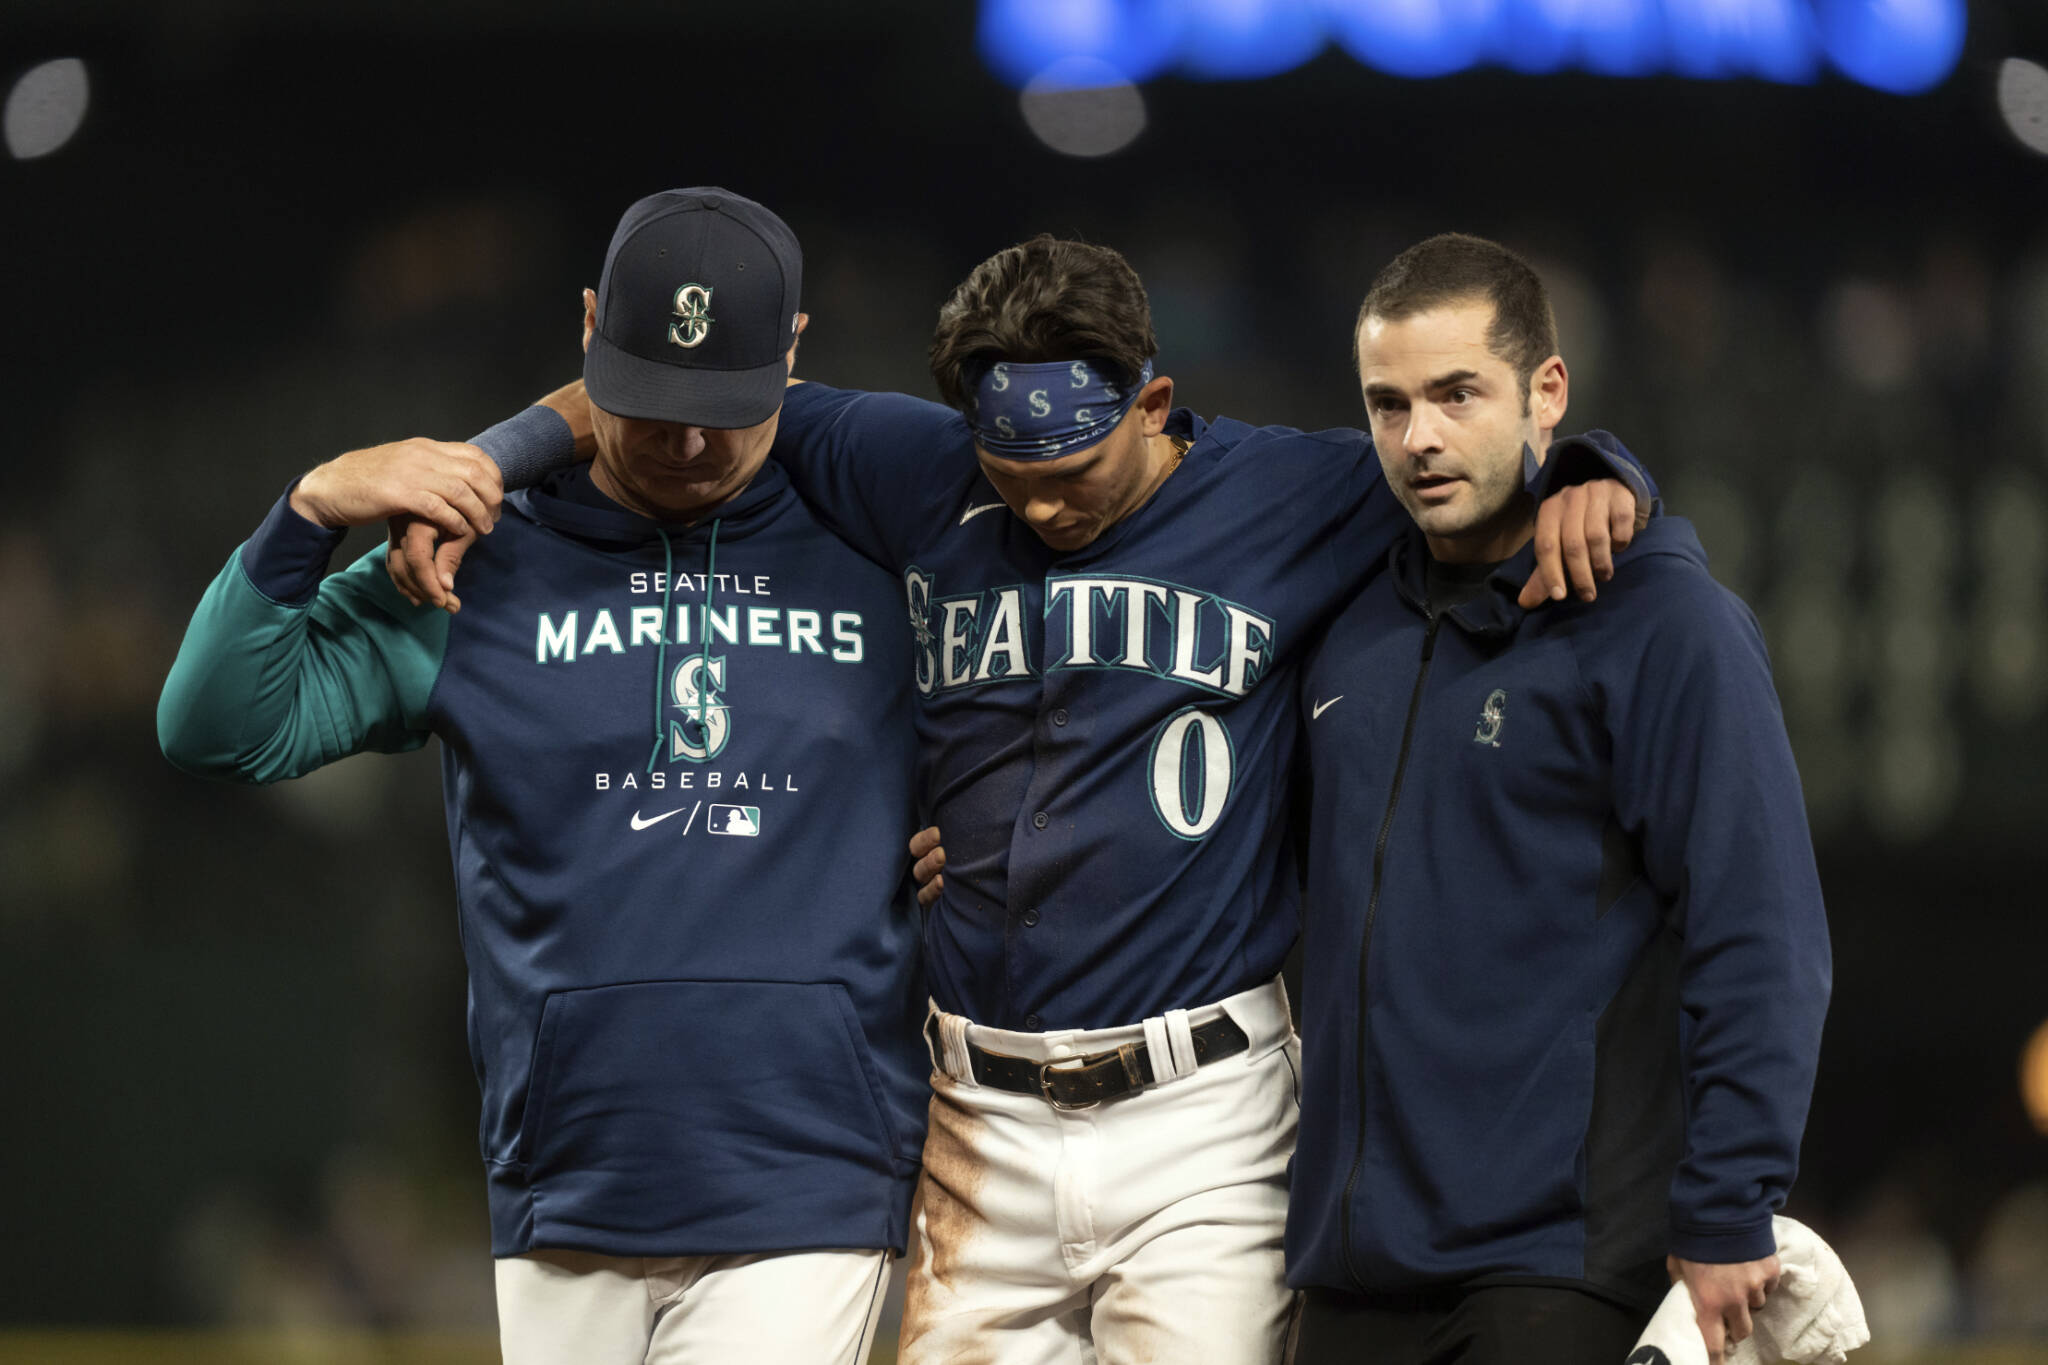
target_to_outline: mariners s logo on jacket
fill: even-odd
[[[673,706],[683,713],[680,719],[672,719],[670,727],[670,758],[703,763],[723,752],[730,734],[730,708],[718,702],[726,677],[726,657],[689,657],[673,671],[671,687]]]
[[[1506,690],[1494,689],[1485,700],[1474,738],[1475,743],[1496,748],[1500,747],[1500,736],[1505,720]]]
[[[602,598],[534,614],[532,657],[542,667],[592,669],[598,660],[619,659],[627,671],[595,685],[600,690],[659,682],[652,720],[657,738],[651,759],[646,741],[622,748],[589,785],[596,792],[795,792],[807,775],[797,769],[762,766],[763,746],[778,747],[777,694],[819,664],[832,671],[868,660],[866,612],[779,602],[781,577],[777,572],[743,575],[638,570],[626,572]],[[663,601],[677,593],[716,598],[721,591],[743,599],[735,603]],[[758,818],[739,828],[710,832],[759,833]],[[694,814],[677,828],[699,828]],[[660,650],[668,657],[655,671]]]

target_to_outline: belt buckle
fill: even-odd
[[[1055,1110],[1074,1111],[1095,1107],[1100,1104],[1100,1100],[1085,1100],[1078,1102],[1064,1102],[1055,1095],[1052,1089],[1052,1077],[1053,1063],[1047,1062],[1039,1065],[1039,1082],[1042,1096]]]

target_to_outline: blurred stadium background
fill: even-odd
[[[476,1119],[435,754],[359,759],[270,791],[210,786],[172,772],[155,749],[154,698],[202,586],[294,473],[347,447],[412,434],[464,436],[577,372],[580,303],[620,209],[658,187],[719,182],[777,207],[807,248],[808,376],[929,394],[922,353],[938,301],[988,251],[1043,229],[1120,245],[1150,285],[1168,372],[1200,411],[1310,427],[1360,422],[1347,351],[1354,307],[1377,266],[1416,237],[1455,227],[1499,237],[1533,256],[1555,290],[1575,391],[1569,427],[1609,426],[1645,457],[1769,634],[1830,900],[1838,980],[1794,1211],[1844,1252],[1886,1359],[2048,1361],[2048,795],[2048,7],[2039,0],[1131,0],[476,3],[71,0],[0,8],[8,408],[0,534],[0,1145],[0,1360],[494,1360]]]

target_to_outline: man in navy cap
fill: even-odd
[[[746,198],[711,188],[658,194],[633,205],[616,230],[597,291],[585,291],[585,370],[597,456],[499,501],[496,470],[474,445],[414,441],[350,452],[301,476],[208,588],[164,689],[158,727],[166,756],[191,772],[256,783],[294,776],[361,750],[406,751],[439,736],[468,987],[504,1355],[507,1362],[861,1361],[880,1307],[887,1252],[904,1248],[927,1099],[914,909],[900,852],[912,826],[909,642],[896,581],[822,531],[768,456],[800,327],[801,253],[782,220]],[[460,615],[408,602],[386,580],[381,549],[322,579],[345,529],[405,512],[482,536],[468,560]]]

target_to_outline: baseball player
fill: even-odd
[[[1142,284],[1118,253],[1044,236],[997,254],[974,271],[941,310],[931,368],[948,405],[801,383],[787,397],[773,455],[822,517],[860,551],[898,570],[912,631],[921,796],[948,839],[945,887],[925,926],[934,1091],[899,1359],[906,1362],[1199,1360],[1224,1365],[1278,1360],[1294,1313],[1280,1247],[1296,1115],[1297,1048],[1278,971],[1297,930],[1286,774],[1297,733],[1291,694],[1298,657],[1316,627],[1360,586],[1404,522],[1364,435],[1206,422],[1173,404],[1173,380],[1154,373],[1155,340]],[[1633,464],[1571,470],[1616,475],[1546,502],[1545,524],[1588,593],[1610,538],[1624,542],[1651,490]],[[414,537],[407,582],[430,600],[452,581]],[[519,453],[567,459],[574,424],[553,422],[553,449]],[[1553,552],[1545,568],[1560,595],[1566,576]],[[550,398],[573,417],[574,390]]]
[[[502,517],[471,556],[459,615],[407,603],[388,583],[379,552],[322,579],[344,527],[423,507],[489,530],[496,470],[470,446],[353,451],[304,475],[228,562],[197,610],[159,706],[159,736],[170,760],[195,773],[266,783],[363,751],[411,750],[438,736],[465,954],[504,1358],[509,1362],[864,1362],[892,1249],[903,1249],[927,1103],[915,918],[899,853],[912,816],[909,645],[897,582],[821,529],[768,455],[800,324],[801,253],[783,221],[753,201],[713,188],[653,195],[621,219],[583,323],[595,458],[504,499]]]
[[[1521,491],[1524,461],[1621,448],[1606,432],[1554,441],[1570,388],[1542,280],[1497,243],[1447,234],[1404,251],[1376,280],[1360,314],[1357,349],[1361,382],[1386,483],[1414,521],[1303,665],[1298,691],[1311,777],[1303,1026],[1306,1072],[1287,1241],[1290,1282],[1308,1291],[1297,1358],[1301,1365],[1561,1365],[1626,1359],[1672,1277],[1686,1280],[1712,1360],[1743,1337],[1778,1276],[1771,1220],[1794,1177],[1830,982],[1828,935],[1795,769],[1754,618],[1713,579],[1689,524],[1660,517],[1633,541],[1615,587],[1598,602],[1527,614],[1512,598],[1533,557],[1534,513]]]

